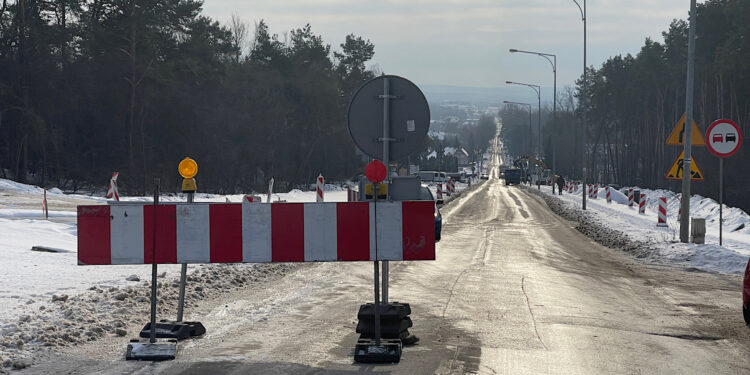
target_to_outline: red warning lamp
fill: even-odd
[[[374,160],[368,164],[365,169],[365,174],[367,179],[375,183],[380,183],[386,178],[387,174],[387,170],[385,165],[381,161],[377,160]]]

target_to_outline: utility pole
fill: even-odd
[[[696,0],[691,0],[688,46],[687,76],[686,91],[686,112],[684,128],[684,158],[682,184],[680,228],[680,241],[684,243],[689,243],[690,213],[690,201],[691,195],[690,191],[691,185],[691,148],[693,115],[694,83],[695,38],[696,20]]]

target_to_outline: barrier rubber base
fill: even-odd
[[[367,339],[359,339],[355,347],[354,358],[355,362],[364,363],[397,363],[400,361],[402,350],[401,340],[396,340],[382,339],[379,346],[377,345],[375,340]]]
[[[204,326],[199,322],[178,322],[163,320],[156,324],[156,338],[164,338],[181,340],[205,334],[206,330]],[[140,332],[139,337],[144,338],[150,338],[150,331],[151,327],[149,321]]]
[[[138,339],[134,339],[127,345],[126,356],[126,360],[162,361],[167,360],[174,360],[176,356],[176,340],[158,340],[153,343],[146,341],[139,341]]]

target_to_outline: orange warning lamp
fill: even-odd
[[[194,177],[197,173],[198,169],[197,163],[192,159],[187,157],[181,161],[178,166],[178,170],[179,174],[183,177],[182,190],[183,192],[190,193],[197,191],[197,186]]]

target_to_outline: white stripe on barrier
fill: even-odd
[[[114,205],[110,207],[111,264],[121,264],[144,263],[144,233],[143,208],[135,206],[123,206]]]
[[[402,210],[402,206],[400,202],[388,202],[378,204],[377,211],[376,223],[378,231],[377,238],[378,258],[387,259],[399,260],[403,259],[403,240],[402,227],[403,223]]]
[[[179,205],[176,207],[177,259],[177,263],[202,263],[210,258],[210,244],[209,205]]]
[[[272,262],[271,227],[271,204],[252,204],[243,202],[242,209],[242,229],[243,235],[242,239],[243,257],[244,262]]]
[[[305,261],[333,261],[337,259],[337,217],[336,203],[304,203],[304,257]]]
[[[373,227],[373,223],[375,223],[375,203],[370,201],[369,206],[369,227],[368,225],[369,237],[370,260],[374,260],[377,259],[376,254],[376,235],[375,231]],[[378,207],[381,207],[381,203],[378,203]]]

